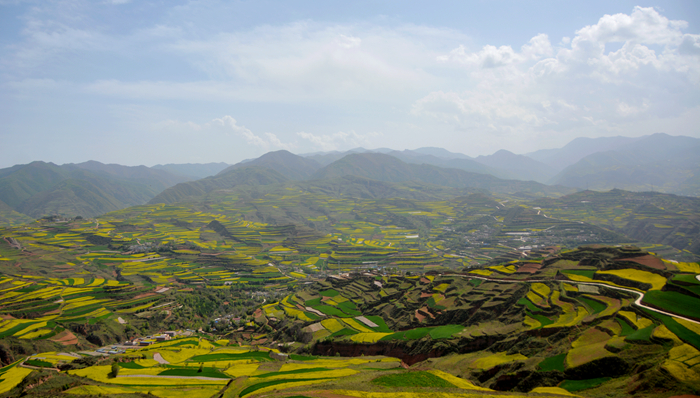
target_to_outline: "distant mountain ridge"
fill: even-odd
[[[0,169],[0,222],[16,222],[52,214],[92,216],[144,203],[171,203],[240,187],[264,186],[278,184],[332,194],[378,198],[396,195],[418,198],[435,198],[463,190],[482,191],[540,197],[570,193],[577,189],[609,190],[616,188],[632,191],[656,191],[689,196],[700,196],[700,138],[656,134],[639,137],[576,138],[562,148],[542,150],[522,156],[502,149],[491,155],[474,158],[440,148],[430,147],[398,151],[387,148],[374,149],[356,148],[343,152],[337,151],[298,155],[285,150],[276,151],[232,165],[224,163],[156,165],[152,167],[105,164],[96,161],[59,165],[39,161]],[[433,196],[431,189],[442,194]]]
[[[217,190],[230,189],[240,186],[261,186],[285,182],[290,180],[276,171],[269,168],[256,166],[249,166],[247,167],[235,168],[223,171],[215,176],[209,177],[195,181],[187,182],[178,184],[160,193],[148,202],[151,204],[162,203],[172,203],[189,200],[191,198],[203,196]]]
[[[368,178],[380,181],[399,182],[418,181],[435,185],[459,188],[474,188],[505,193],[514,193],[519,192],[539,195],[559,191],[563,188],[550,187],[540,183],[501,179],[487,174],[471,173],[463,170],[452,168],[444,168],[426,164],[409,164],[387,154],[371,153],[355,154],[348,155],[342,159],[323,168],[310,178],[317,180],[342,177],[348,175]]]
[[[248,167],[262,167],[271,169],[291,180],[306,180],[315,172],[322,167],[317,161],[299,156],[285,150],[278,150],[280,151],[269,152],[254,160],[243,162],[233,165],[221,171],[218,175],[222,175],[228,173],[229,171]]]
[[[173,174],[188,177],[192,180],[204,178],[215,175],[231,165],[221,162],[218,163],[197,163],[175,164],[158,164],[151,167],[154,169],[163,170]]]
[[[573,140],[563,147],[555,149],[545,149],[524,154],[524,155],[549,166],[556,170],[562,170],[589,155],[599,152],[614,150],[635,141],[640,138],[616,136],[618,137],[604,137],[594,138],[580,137]]]
[[[517,155],[506,150],[500,150],[491,155],[477,157],[475,161],[490,167],[505,170],[511,178],[527,181],[530,180],[545,183],[553,177],[556,171],[552,167],[524,155]]]
[[[93,161],[77,164],[67,164],[60,166],[50,163],[37,161],[24,165],[18,165],[0,170],[0,200],[13,210],[35,218],[47,215],[92,216],[144,203],[161,191],[188,178],[176,176],[161,170],[154,170],[144,166],[133,167],[117,165],[107,165]]]
[[[636,139],[614,150],[594,153],[569,166],[551,179],[550,183],[585,189],[606,190],[617,188],[632,191],[657,191],[692,196],[700,196],[700,139],[662,134],[656,134]]]

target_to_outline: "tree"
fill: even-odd
[[[118,363],[114,362],[111,367],[111,371],[110,376],[114,378],[116,378],[118,375],[120,367]]]
[[[200,366],[197,372],[198,373],[202,373],[203,371],[203,363],[200,363]]]

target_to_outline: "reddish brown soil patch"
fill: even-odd
[[[415,316],[418,321],[422,323],[426,316],[425,316],[417,310],[415,312]]]
[[[422,292],[420,296],[422,298],[430,297],[433,295],[430,293]]]
[[[179,291],[186,292],[191,292],[195,289],[191,288],[184,288],[186,289],[182,289]]]
[[[528,273],[532,274],[536,272],[541,269],[542,265],[541,263],[529,263],[517,268],[519,269],[515,272],[518,273]]]
[[[254,317],[257,318],[258,318],[262,315],[262,311],[259,307],[254,313]]]
[[[449,297],[451,298],[444,299],[437,302],[435,303],[438,305],[443,306],[449,308],[453,306],[455,301],[455,297]]]
[[[17,319],[11,315],[7,314],[0,314],[0,319],[7,320],[8,320]]]
[[[78,339],[72,332],[65,330],[64,331],[60,333],[52,338],[48,339],[55,342],[56,342],[65,346],[78,344]]]
[[[433,320],[435,317],[430,311],[427,306],[425,306],[416,311],[419,312],[425,315],[430,316]]]
[[[426,279],[428,278],[421,277],[420,282],[423,283],[430,283],[430,280]]]
[[[628,258],[617,260],[620,261],[628,261],[637,263],[654,269],[661,270],[665,270],[666,266],[661,260],[653,256],[649,255],[645,255],[640,257]]]
[[[140,294],[134,297],[134,299],[138,299],[151,296],[155,296],[157,294],[155,293],[142,293],[144,294]]]
[[[56,310],[49,311],[44,313],[43,315],[47,315],[58,314],[60,313],[60,309],[54,309]]]

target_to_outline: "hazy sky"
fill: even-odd
[[[505,149],[518,153],[562,146],[577,136],[637,136],[661,132],[700,138],[700,1],[465,1],[443,2],[381,1],[125,1],[20,1],[0,0],[0,168],[36,160],[64,163],[91,160],[129,165],[220,161],[233,163],[281,148],[300,153],[358,147],[408,149],[434,145],[473,156]]]

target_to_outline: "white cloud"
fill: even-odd
[[[380,133],[359,134],[353,131],[348,132],[339,132],[332,134],[326,134],[316,135],[311,133],[299,132],[296,134],[303,139],[308,141],[316,148],[325,151],[329,151],[343,149],[351,149],[348,147],[367,146],[371,146],[372,139],[381,135]]]
[[[444,55],[437,57],[438,61],[444,62],[453,61],[469,66],[478,66],[484,68],[492,68],[518,64],[525,62],[532,59],[537,59],[543,56],[551,55],[552,51],[552,47],[546,34],[539,34],[531,39],[527,44],[522,46],[520,53],[516,53],[511,46],[503,46],[497,47],[490,45],[485,45],[481,51],[474,53],[468,53],[465,47],[461,46],[451,51],[448,55]]]
[[[680,37],[682,36],[681,29],[686,28],[688,24],[684,21],[672,21],[660,14],[652,8],[644,8],[637,5],[630,15],[622,14],[606,15],[601,18],[596,25],[587,26],[577,31],[574,42],[596,42],[600,43],[615,42],[639,42],[666,45],[673,44],[678,45]]]
[[[604,15],[596,24],[578,29],[573,39],[564,38],[557,49],[552,47],[546,35],[541,34],[534,37],[517,52],[510,46],[497,47],[488,45],[472,53],[463,45],[438,58],[439,62],[459,64],[472,83],[470,88],[458,91],[436,90],[413,103],[412,110],[413,115],[430,117],[464,131],[486,132],[511,138],[530,136],[551,129],[562,134],[573,134],[585,126],[595,126],[588,134],[629,134],[624,127],[633,119],[655,119],[680,115],[688,108],[697,105],[697,92],[700,87],[700,42],[700,35],[683,34],[687,22],[670,20],[651,8],[635,7],[631,14]],[[618,43],[614,50],[605,48],[608,43]]]
[[[439,79],[424,70],[432,65],[433,49],[429,47],[430,43],[419,39],[424,35],[434,35],[431,39],[436,40],[459,36],[448,30],[437,30],[429,31],[415,26],[405,26],[398,29],[388,29],[376,26],[350,25],[329,25],[305,21],[279,26],[260,26],[249,31],[221,34],[202,40],[189,39],[175,42],[168,46],[169,51],[185,57],[197,68],[222,81],[234,82],[239,86],[260,92],[274,91],[290,98],[365,99],[370,96],[375,100],[397,99],[426,88]]]
[[[685,34],[681,43],[678,49],[680,54],[687,55],[700,56],[700,35]]]
[[[22,32],[25,42],[20,45],[12,45],[8,47],[15,50],[12,57],[3,61],[6,65],[11,62],[16,70],[39,67],[61,55],[68,53],[100,50],[109,48],[112,41],[109,37],[93,30],[77,28],[62,22],[30,18]]]
[[[659,9],[636,7],[627,14],[606,15],[588,25],[571,26],[568,36],[555,39],[545,24],[537,35],[495,45],[487,40],[475,47],[473,38],[450,28],[416,25],[388,17],[343,19],[354,22],[302,20],[264,24],[273,19],[254,17],[244,23],[229,22],[229,12],[240,6],[237,2],[224,13],[217,2],[186,2],[179,6],[149,7],[139,2],[114,7],[124,0],[64,0],[48,2],[33,2],[15,15],[22,27],[7,37],[0,51],[0,97],[7,106],[0,114],[15,124],[5,129],[18,137],[40,112],[45,123],[62,124],[64,131],[110,131],[110,136],[153,134],[156,142],[170,134],[185,138],[168,144],[170,153],[180,145],[183,153],[189,152],[188,142],[201,141],[201,154],[212,150],[199,136],[218,142],[219,160],[234,152],[245,159],[273,149],[327,150],[382,146],[407,148],[430,145],[450,146],[474,154],[472,147],[499,149],[506,143],[542,140],[550,136],[561,137],[560,144],[578,136],[647,134],[659,131],[699,135],[690,110],[700,107],[700,35],[689,32],[688,22],[669,20]],[[230,116],[211,120],[213,116],[230,113],[232,108],[245,117],[245,126]],[[143,127],[162,119],[158,132]],[[524,31],[516,23],[507,38]],[[469,27],[481,37],[489,32]],[[131,18],[135,12],[144,12],[143,18]]]
[[[275,134],[267,132],[260,135],[254,133],[249,129],[244,126],[239,124],[233,117],[227,115],[223,117],[214,119],[207,123],[199,124],[190,121],[184,122],[176,120],[167,120],[156,123],[154,126],[157,130],[179,132],[183,130],[195,132],[201,140],[213,139],[212,142],[217,142],[215,135],[227,135],[237,137],[242,137],[247,143],[264,151],[283,149],[290,150],[296,148],[295,144],[282,142]]]

